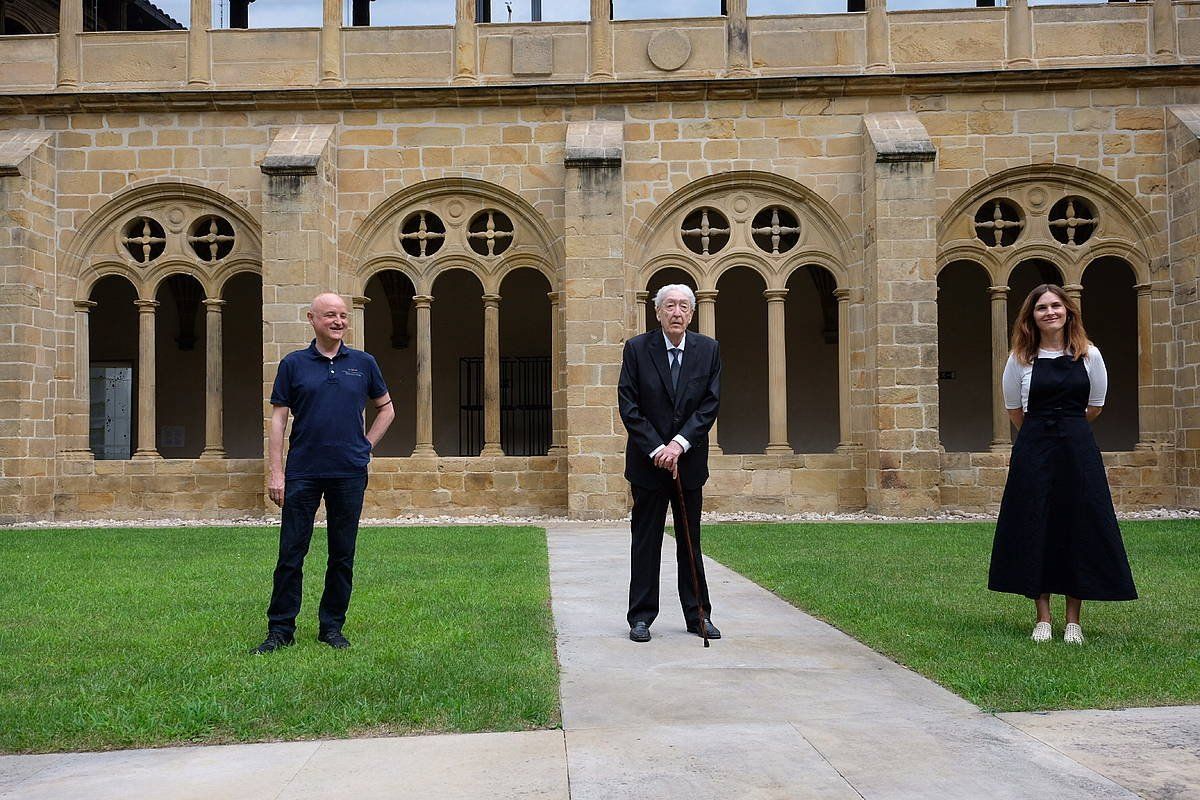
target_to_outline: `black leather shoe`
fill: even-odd
[[[707,639],[720,639],[722,636],[720,631],[709,620],[705,618],[704,623],[707,627]],[[699,623],[688,623],[687,627],[687,631],[697,635],[701,635],[700,630]]]
[[[292,646],[294,643],[294,636],[276,631],[270,631],[264,641],[257,647],[251,651],[252,654],[259,655],[271,653],[284,647]]]
[[[335,649],[345,649],[351,647],[350,643],[339,630],[323,631],[317,635],[318,640],[327,644]]]
[[[651,641],[651,635],[647,623],[643,621],[636,621],[630,630],[629,637],[632,641],[641,643]]]

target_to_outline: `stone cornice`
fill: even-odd
[[[606,105],[653,102],[686,102],[716,100],[776,100],[792,98],[1127,88],[1157,88],[1200,85],[1200,64],[1167,65],[878,74],[672,80],[381,88],[287,88],[269,87],[258,90],[201,90],[195,89],[131,91],[14,93],[0,96],[0,114],[21,114],[310,110],[365,110],[410,107],[462,107],[550,105]]]

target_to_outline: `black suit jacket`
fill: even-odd
[[[633,485],[655,489],[668,487],[672,479],[667,471],[655,466],[648,454],[658,446],[667,444],[677,435],[682,435],[692,447],[678,461],[680,479],[685,488],[694,489],[703,485],[708,477],[708,433],[716,418],[719,406],[721,363],[718,343],[713,339],[691,331],[687,332],[677,391],[672,389],[668,356],[661,328],[629,339],[625,344],[618,388],[619,411],[628,432],[625,476]]]

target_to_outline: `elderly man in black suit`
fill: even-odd
[[[688,631],[699,635],[704,624],[710,640],[722,636],[709,619],[711,610],[700,549],[700,518],[703,500],[702,488],[708,477],[708,433],[716,418],[719,404],[721,361],[717,341],[687,330],[695,311],[695,295],[687,285],[667,285],[655,295],[655,310],[662,329],[636,336],[625,343],[618,389],[620,414],[628,432],[625,475],[632,488],[632,565],[627,618],[633,642],[649,642],[649,628],[658,614],[660,558],[668,503],[673,509],[679,594]],[[683,519],[673,480],[680,477],[699,586],[693,585],[688,549],[682,535]]]

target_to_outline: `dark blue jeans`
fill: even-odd
[[[328,531],[328,557],[324,590],[319,609],[320,632],[340,630],[344,623],[352,588],[352,573],[357,533],[368,477],[364,475],[347,478],[290,478],[286,480],[281,522],[279,554],[274,574],[273,591],[268,613],[268,629],[290,635],[294,633],[302,599],[303,563],[310,545],[316,511],[323,495],[325,500]]]

